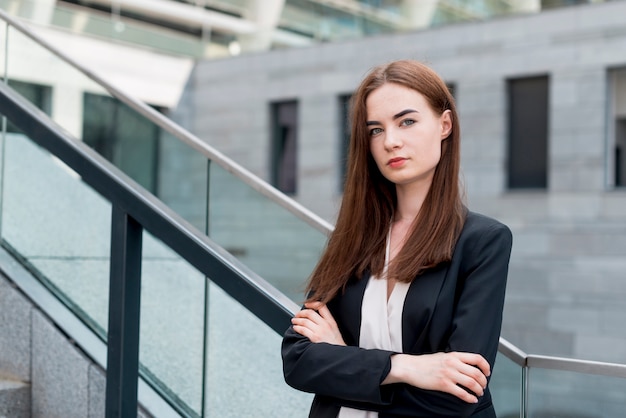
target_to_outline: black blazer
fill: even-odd
[[[411,354],[458,351],[482,354],[493,368],[498,347],[508,266],[512,242],[511,232],[506,226],[486,216],[468,212],[465,224],[455,247],[452,259],[420,275],[411,283],[404,303],[402,319],[403,352]],[[380,385],[390,371],[392,351],[358,348],[361,319],[361,305],[369,274],[362,278],[350,280],[344,293],[336,296],[327,304],[348,346],[340,346],[323,343],[313,343],[290,328],[285,333],[282,345],[283,370],[286,382],[294,388],[316,394],[311,408],[310,417],[336,417],[341,406],[378,411],[380,418],[397,417],[495,417],[490,394],[487,389],[477,404],[469,404],[447,393],[419,389],[406,384]]]

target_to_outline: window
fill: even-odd
[[[620,187],[626,187],[626,69],[619,69],[610,71],[609,76],[610,95],[612,95],[611,106],[609,117],[609,133],[608,162],[609,171],[608,176],[609,186]]]
[[[614,174],[616,187],[626,187],[626,117],[616,120],[616,130],[614,151],[615,165],[615,172]]]
[[[338,96],[339,114],[339,147],[340,145],[339,154],[340,160],[339,165],[340,169],[339,176],[339,190],[343,191],[344,184],[347,171],[347,164],[348,158],[351,129],[349,117],[350,117],[350,102],[352,95],[350,94]]]
[[[38,108],[48,115],[51,116],[52,100],[52,87],[43,85],[14,80],[8,80],[8,85]],[[8,121],[7,126],[7,132],[19,132],[18,128]]]
[[[273,185],[283,192],[289,194],[295,194],[297,190],[297,138],[298,122],[297,118],[298,108],[296,101],[277,102],[271,105],[272,129],[271,179]]]
[[[148,190],[156,194],[157,186],[157,175],[159,131],[158,127],[141,116],[124,104],[111,97],[88,93],[84,93],[83,129],[82,136],[84,142],[93,148],[99,153]]]
[[[446,85],[450,93],[456,101],[456,84],[452,82],[446,82]]]
[[[512,189],[526,189],[530,188],[543,189],[547,188],[548,124],[548,105],[549,79],[546,75],[537,77],[514,79],[508,81],[508,187]]]

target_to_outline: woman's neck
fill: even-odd
[[[429,187],[424,187],[424,185],[413,184],[409,185],[396,185],[396,208],[393,221],[403,223],[405,222],[412,223],[417,216],[422,206],[428,192]]]

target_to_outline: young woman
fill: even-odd
[[[352,99],[352,131],[348,170],[342,203],[335,229],[308,285],[309,298],[284,336],[282,351],[285,381],[292,387],[315,394],[310,417],[496,417],[487,385],[497,352],[512,237],[508,228],[495,220],[469,211],[463,205],[459,186],[460,144],[459,122],[454,102],[445,84],[433,70],[415,61],[398,61],[373,69],[362,82]]]

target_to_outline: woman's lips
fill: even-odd
[[[401,157],[397,157],[389,160],[387,164],[389,166],[392,168],[396,168],[400,167],[405,164],[406,158]]]

